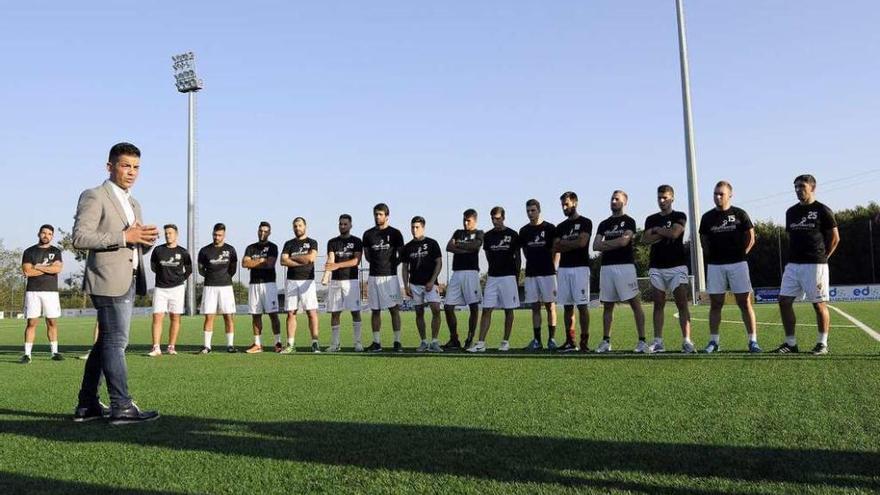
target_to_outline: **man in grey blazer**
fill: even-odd
[[[99,333],[85,366],[77,407],[74,414],[74,421],[83,422],[109,417],[111,424],[125,424],[152,420],[160,417],[157,411],[141,411],[134,403],[128,391],[125,352],[128,340],[135,296],[146,294],[145,266],[142,255],[151,248],[158,236],[158,229],[152,225],[143,225],[140,205],[131,195],[131,188],[138,177],[141,153],[137,147],[128,143],[118,143],[111,148],[107,165],[109,179],[99,186],[83,192],[79,198],[73,231],[73,243],[76,248],[89,250],[85,272],[84,289],[90,296],[98,314]],[[109,409],[99,401],[98,390],[102,374],[106,379],[111,404]]]

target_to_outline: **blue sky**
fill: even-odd
[[[5,76],[0,81],[0,209],[5,212],[1,234],[5,247],[25,247],[35,242],[36,227],[45,222],[69,228],[79,192],[104,180],[107,149],[115,142],[129,140],[143,149],[142,175],[135,189],[149,223],[186,223],[186,98],[174,90],[170,55],[192,49],[206,89],[198,95],[199,245],[209,243],[210,225],[219,220],[229,225],[229,241],[241,250],[254,239],[259,220],[272,221],[276,244],[290,237],[290,221],[297,215],[309,219],[311,236],[323,243],[334,234],[338,213],[352,213],[358,234],[371,225],[371,206],[381,200],[390,204],[392,223],[406,233],[413,214],[427,217],[427,234],[443,242],[460,223],[462,209],[478,208],[483,228],[490,226],[488,210],[497,203],[508,210],[508,224],[516,228],[525,223],[524,202],[533,196],[542,202],[547,220],[560,222],[559,193],[571,189],[581,196],[581,211],[596,222],[607,216],[610,191],[620,188],[630,192],[630,213],[640,222],[655,209],[655,186],[668,182],[678,190],[678,208],[686,210],[687,193],[674,1],[324,2],[21,2],[7,6],[0,21],[0,44]],[[880,101],[877,94],[880,3],[867,1],[835,2],[803,1],[720,2],[690,0],[686,3],[701,206],[711,208],[711,186],[722,177],[734,183],[734,201],[759,219],[778,219],[795,200],[790,181],[798,173],[811,172],[819,179],[819,199],[838,209],[877,199]]]

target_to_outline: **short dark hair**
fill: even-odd
[[[133,144],[125,142],[121,142],[114,145],[110,150],[108,160],[111,163],[116,163],[119,157],[123,155],[141,157],[141,151]]]
[[[174,224],[166,224],[163,226],[163,230],[168,229],[172,229],[176,231],[176,232],[178,231],[178,227]]]
[[[304,223],[303,224],[307,225],[307,221],[302,217],[297,217],[293,219],[293,223],[295,223],[299,220],[300,220]],[[268,222],[267,225],[268,227]]]
[[[348,222],[352,222],[352,218],[350,214],[344,213],[339,216],[339,220],[343,220],[344,219],[350,221]]]
[[[419,223],[424,227],[426,223],[424,218],[421,216],[414,216],[411,221],[411,224],[415,223]]]
[[[810,174],[801,174],[794,179],[794,183],[803,182],[809,184],[815,189],[816,184],[816,180],[814,176]]]
[[[221,223],[216,223],[213,228],[213,232],[224,231],[226,231],[226,227],[225,224]]]
[[[721,180],[716,183],[715,188],[722,187],[727,187],[730,192],[732,192],[732,186],[728,181],[724,180]]]
[[[578,198],[576,193],[572,191],[565,191],[560,197],[560,201],[564,201],[568,199],[574,202],[578,202]]]
[[[674,196],[675,193],[673,187],[667,184],[662,184],[664,185],[660,185],[657,189],[657,193],[660,194],[668,192]]]
[[[621,190],[614,190],[612,193],[612,197],[616,194],[621,194],[624,198],[624,199],[628,201],[628,195],[625,191]]]
[[[539,201],[535,199],[529,199],[525,204],[526,208],[533,206],[537,207],[537,208],[540,213],[541,209],[541,206]]]
[[[390,213],[390,210],[387,204],[383,203],[379,203],[374,206],[373,211],[374,213],[380,211],[384,213],[387,217]]]
[[[271,226],[269,222],[265,221],[261,221],[258,228],[266,227],[267,228],[271,230]]]
[[[500,214],[502,218],[506,218],[504,208],[500,206],[495,206],[490,210],[490,214],[491,216],[495,216],[496,214]]]
[[[466,218],[476,218],[478,217],[478,213],[475,209],[471,208],[467,209],[463,212],[463,217]]]
[[[44,229],[48,229],[50,231],[54,233],[54,228],[52,225],[48,224],[44,224],[39,228],[38,233]]]

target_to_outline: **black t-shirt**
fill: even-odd
[[[403,262],[407,263],[407,267],[409,272],[409,283],[417,285],[425,285],[430,281],[436,266],[436,258],[442,258],[442,253],[439,244],[433,239],[424,236],[421,240],[413,239],[404,246],[403,253]]]
[[[238,260],[236,251],[233,246],[227,244],[217,247],[212,243],[200,249],[197,259],[200,273],[204,276],[204,286],[231,286],[233,282],[232,277],[235,273],[237,269]]]
[[[287,241],[282,248],[282,254],[287,254],[290,258],[308,255],[310,251],[318,251],[318,243],[313,238],[308,238],[300,240],[295,238]],[[315,275],[314,262],[307,265],[303,265],[295,267],[288,267],[287,272],[287,280],[313,280]]]
[[[385,276],[396,275],[397,271],[397,267],[400,262],[399,257],[399,249],[404,246],[403,236],[400,231],[393,227],[389,226],[384,229],[374,227],[366,231],[363,236],[363,241],[364,255],[369,263],[369,276]]]
[[[567,219],[556,226],[557,237],[561,240],[577,240],[581,233],[586,233],[588,237],[592,235],[592,224],[591,220],[583,216],[579,216],[576,220]],[[589,266],[590,262],[589,257],[589,239],[587,243],[584,247],[561,253],[559,267],[578,267]]]
[[[62,253],[60,249],[54,246],[50,246],[46,248],[40,248],[39,245],[33,245],[25,250],[22,257],[22,264],[29,263],[35,266],[48,266],[57,261],[62,261]],[[31,292],[58,292],[58,274],[43,274],[35,277],[27,277],[26,291]]]
[[[807,205],[797,204],[789,208],[786,213],[786,230],[789,235],[790,242],[789,247],[789,263],[823,264],[827,263],[827,255],[825,245],[825,233],[838,225],[832,211],[825,205],[817,201]]]
[[[700,235],[706,236],[708,249],[707,264],[725,264],[738,263],[746,260],[746,247],[748,231],[753,228],[753,223],[745,211],[732,205],[728,210],[722,211],[715,208],[704,213],[701,219],[699,230]]]
[[[459,229],[454,232],[452,237],[455,241],[457,247],[462,248],[482,245],[484,237],[484,231],[475,229],[471,231],[463,229]],[[466,270],[472,270],[479,271],[479,248],[471,253],[453,254],[453,260],[452,267],[453,271]]]
[[[520,248],[519,234],[512,229],[506,227],[501,231],[493,229],[485,232],[483,246],[488,264],[488,275],[493,277],[512,276],[518,276],[518,269],[516,261]]]
[[[683,244],[684,233],[675,239],[662,238],[651,245],[649,268],[671,268],[684,265],[689,265]],[[687,222],[687,217],[685,213],[673,210],[669,215],[664,216],[658,212],[648,217],[645,222],[645,231],[654,227],[659,227],[670,229],[675,223],[685,227]]]
[[[327,245],[327,252],[334,252],[334,259],[336,263],[340,263],[354,259],[356,254],[363,251],[363,245],[359,237],[351,235],[345,238],[338,236],[330,240]],[[358,266],[337,269],[332,272],[332,280],[357,280],[359,268]]]
[[[625,214],[617,217],[611,216],[599,223],[596,234],[598,236],[602,236],[604,240],[609,241],[620,238],[626,231],[630,231],[634,234],[636,230],[636,221],[631,217]],[[634,263],[633,246],[632,238],[625,246],[601,252],[601,265],[604,266]]]
[[[522,249],[526,259],[525,276],[532,277],[555,275],[556,270],[553,261],[553,246],[556,233],[555,225],[545,221],[537,225],[527,224],[520,229],[519,234]]]
[[[156,274],[155,281],[156,288],[170,288],[177,287],[184,284],[189,276],[192,272],[192,261],[190,256],[186,249],[179,245],[174,248],[170,248],[167,244],[158,246],[152,250],[151,259],[151,269]]]
[[[263,243],[258,242],[247,246],[245,253],[245,257],[249,257],[256,261],[274,257],[277,261],[278,253],[277,244],[267,241]],[[276,280],[276,270],[274,264],[270,267],[266,268],[255,268],[250,270],[250,284],[274,283]]]

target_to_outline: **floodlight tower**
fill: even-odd
[[[195,69],[194,53],[190,51],[172,57],[177,90],[188,95],[188,183],[187,206],[187,249],[192,257],[197,257],[196,230],[196,184],[195,113],[195,93],[203,88],[202,80],[197,77]],[[195,315],[195,283],[197,279],[197,271],[194,271],[192,281],[188,284],[186,293],[187,315],[191,316]]]
[[[692,117],[689,72],[685,21],[683,0],[675,0],[677,18],[682,91],[686,149],[687,173],[689,200],[689,220],[691,264],[694,277],[695,292],[698,296],[705,288],[705,276],[703,262],[703,255],[698,232],[698,223],[700,219],[700,213],[696,167],[695,146],[693,136],[693,121]],[[698,303],[695,299],[694,304]]]

